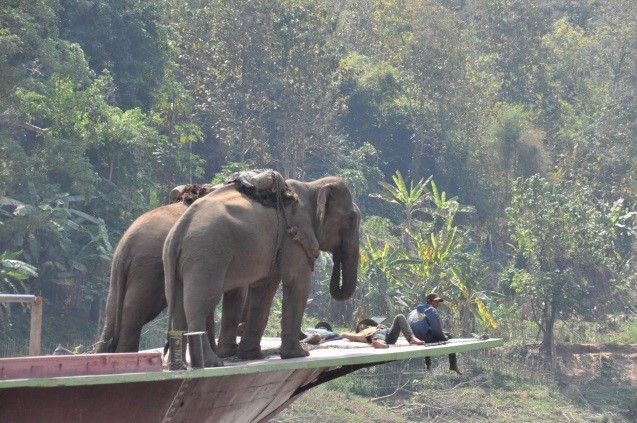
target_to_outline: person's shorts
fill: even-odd
[[[372,340],[380,340],[384,342],[386,342],[386,339],[388,330],[386,329],[380,329],[372,336]]]

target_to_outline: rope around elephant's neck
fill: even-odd
[[[283,241],[284,236],[288,228],[287,218],[283,202],[282,193],[283,186],[282,188],[279,183],[279,178],[276,178],[274,171],[271,171],[271,175],[274,182],[272,189],[274,191],[276,199],[277,227],[277,238],[274,252],[270,268],[270,275],[272,275],[279,267]]]
[[[320,253],[318,245],[307,238],[299,228],[289,226],[283,198],[283,191],[286,187],[280,185],[281,181],[285,182],[282,178],[275,177],[275,172],[271,171],[273,178],[273,185],[272,189],[275,194],[276,202],[277,224],[277,239],[270,268],[270,276],[279,268],[283,242],[286,232],[292,237],[292,239],[301,245],[310,260],[312,271],[314,268],[314,264]]]

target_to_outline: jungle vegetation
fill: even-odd
[[[185,183],[207,183],[240,169],[273,168],[288,178],[311,180],[330,174],[346,179],[363,214],[359,287],[353,302],[331,303],[322,259],[317,266],[308,316],[348,327],[360,317],[405,312],[432,290],[445,294],[453,333],[484,333],[513,339],[520,324],[531,326],[549,354],[556,339],[556,325],[565,322],[574,330],[579,322],[603,322],[637,315],[637,283],[635,277],[635,218],[637,189],[637,3],[630,0],[418,0],[267,0],[241,1],[162,0],[8,0],[0,3],[0,292],[37,294],[45,297],[45,336],[54,339],[96,335],[106,296],[111,253],[128,225],[142,213],[166,202],[170,188]],[[0,336],[13,337],[10,326],[21,319],[19,306],[1,309]]]

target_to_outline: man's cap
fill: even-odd
[[[315,326],[316,329],[322,328],[327,330],[328,331],[332,332],[333,330],[330,324],[326,322],[322,321],[320,322],[318,322]]]
[[[376,317],[361,319],[363,320],[359,321],[356,327],[356,331],[358,332],[365,328],[366,327],[375,327],[380,324],[386,320],[386,317],[378,316],[374,316]]]
[[[432,293],[426,296],[427,303],[428,302],[432,302],[436,300],[442,302],[445,300],[439,296],[439,295],[435,293]]]

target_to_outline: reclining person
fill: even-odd
[[[363,319],[357,326],[356,333],[347,332],[341,334],[341,337],[356,342],[365,342],[370,344],[375,348],[385,348],[396,343],[401,332],[410,345],[423,345],[426,343],[414,336],[414,334],[404,315],[398,313],[390,328],[372,319]]]
[[[329,341],[341,339],[341,336],[333,331],[331,326],[326,322],[318,322],[314,328],[307,328],[302,330],[300,336],[300,342],[315,345]]]

